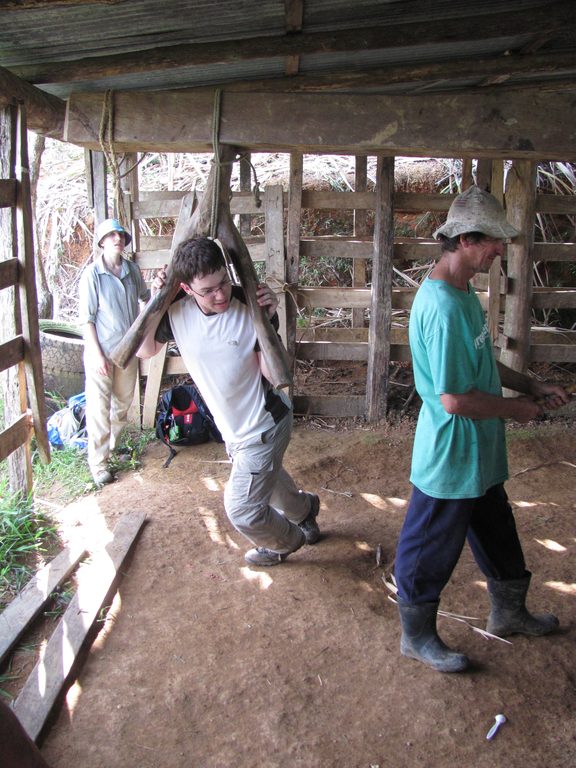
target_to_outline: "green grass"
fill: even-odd
[[[21,494],[11,494],[7,488],[7,484],[4,480],[0,485],[0,603],[8,602],[26,583],[34,570],[37,557],[46,551],[48,544],[56,538],[56,528],[46,514],[36,509],[30,497],[25,497]]]
[[[51,463],[44,465],[35,449],[32,454],[34,487],[31,499],[9,492],[6,463],[0,464],[0,606],[9,602],[25,585],[36,569],[38,560],[56,540],[57,535],[56,528],[48,513],[41,511],[41,499],[56,499],[59,505],[67,504],[96,489],[88,467],[86,454],[72,447],[66,447],[60,450],[51,449]],[[148,444],[156,439],[154,430],[126,429],[118,450],[123,455],[122,459],[115,457],[110,462],[113,471],[136,469],[140,466],[140,457]],[[32,499],[38,500],[36,506]]]

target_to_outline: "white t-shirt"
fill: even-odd
[[[188,296],[173,303],[168,311],[169,328],[164,320],[155,336],[158,341],[167,341],[173,336],[187,369],[203,397],[226,443],[238,443],[253,440],[281,420],[291,407],[289,399],[285,393],[274,390],[269,382],[262,376],[257,353],[258,345],[253,321],[241,291],[235,287],[228,310],[223,313],[206,315],[200,310],[193,297]]]

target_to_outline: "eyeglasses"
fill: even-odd
[[[204,298],[214,295],[220,291],[224,290],[230,283],[230,279],[227,275],[219,284],[213,287],[205,289],[201,291],[196,291],[190,286],[190,290],[197,295]]]

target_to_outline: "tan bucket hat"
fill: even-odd
[[[479,232],[490,237],[501,239],[515,238],[521,233],[507,221],[505,212],[497,198],[491,194],[477,186],[472,186],[456,197],[450,207],[446,221],[442,226],[435,231],[433,236],[437,239],[440,234],[450,238],[469,232]]]

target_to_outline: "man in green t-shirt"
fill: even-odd
[[[568,402],[569,396],[560,386],[543,383],[495,362],[488,329],[481,305],[469,281],[476,273],[488,271],[495,258],[503,255],[504,241],[520,234],[507,220],[502,206],[494,196],[474,186],[455,198],[445,224],[434,234],[441,242],[441,257],[417,293],[411,312],[409,332],[416,388],[422,400],[414,444],[411,478],[413,492],[399,539],[395,563],[399,610],[402,627],[401,653],[443,672],[463,671],[470,664],[467,657],[448,648],[437,635],[436,620],[441,591],[448,582],[467,538],[475,559],[487,579],[491,605],[487,631],[503,636],[515,633],[543,636],[559,626],[553,614],[533,615],[524,606],[530,579],[503,483],[508,477],[504,422],[507,418],[523,423],[534,419],[541,411],[543,398],[547,409],[556,408]],[[503,398],[502,386],[523,394],[519,397]]]

